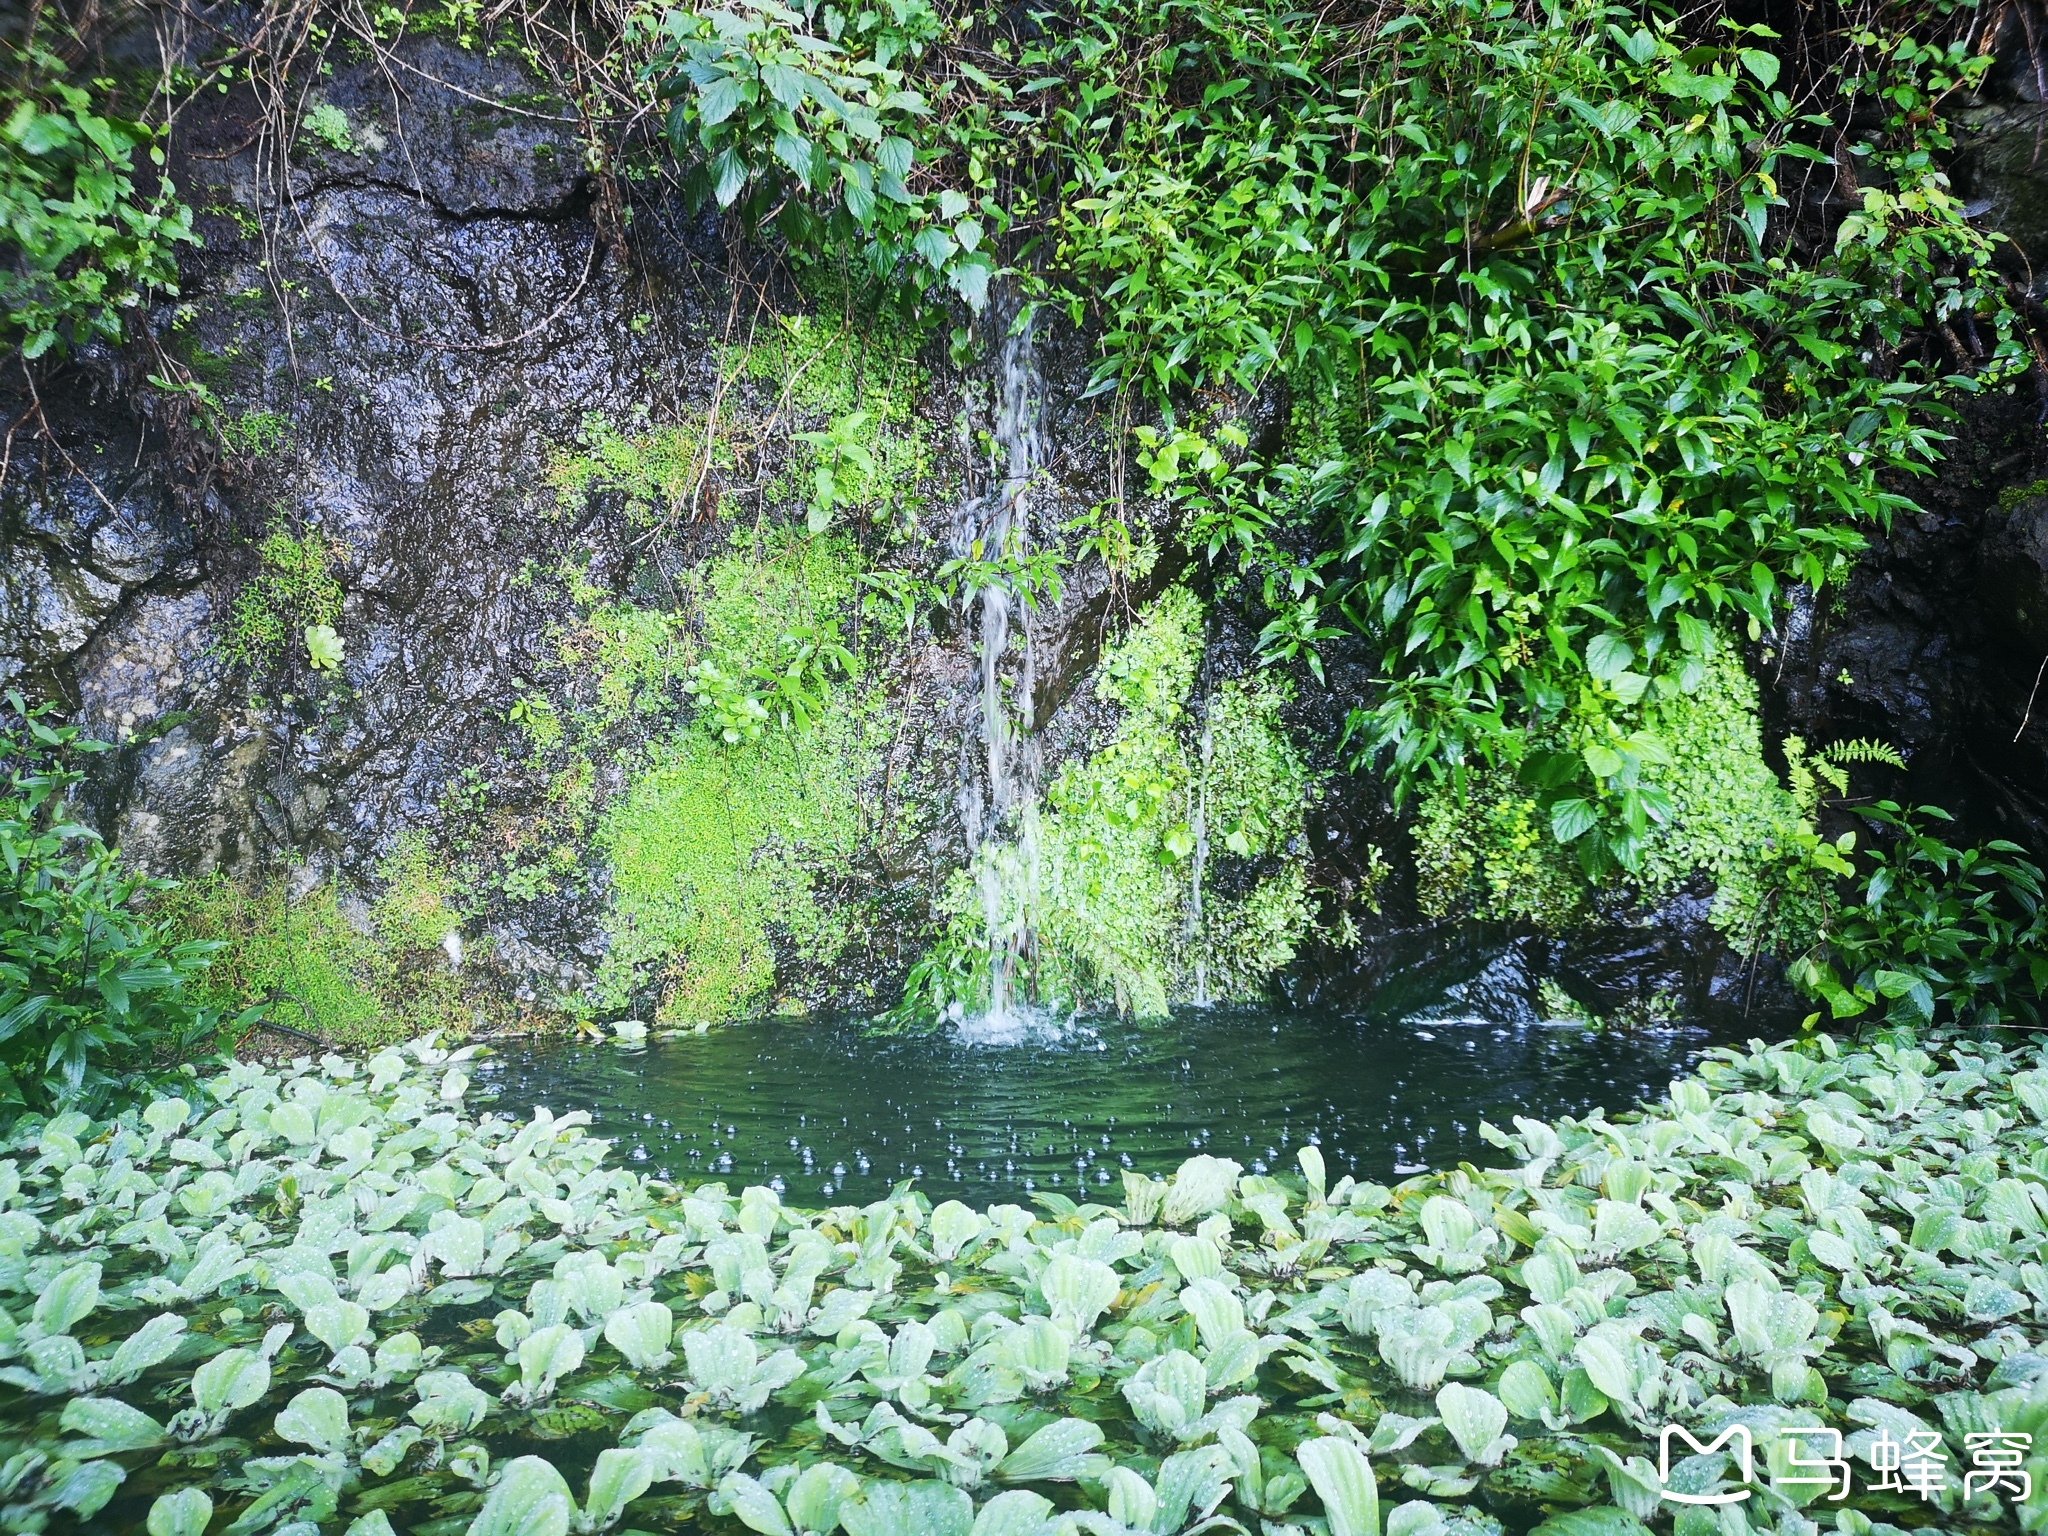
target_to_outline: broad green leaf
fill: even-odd
[[[441,1370],[422,1374],[414,1385],[420,1400],[409,1412],[409,1417],[430,1433],[450,1437],[468,1433],[481,1423],[490,1405],[490,1398],[458,1370]]]
[[[995,1475],[1005,1480],[1019,1482],[1047,1480],[1068,1481],[1099,1474],[1107,1465],[1104,1458],[1090,1454],[1105,1440],[1105,1433],[1098,1424],[1070,1417],[1043,1426],[1001,1460]]]
[[[658,1301],[647,1301],[617,1310],[604,1323],[604,1337],[637,1370],[658,1371],[673,1358],[668,1348],[673,1328],[673,1315],[668,1306]]]
[[[1529,1360],[1518,1360],[1510,1363],[1503,1373],[1498,1385],[1501,1399],[1510,1412],[1520,1418],[1542,1420],[1555,1413],[1557,1405],[1557,1395],[1548,1375],[1540,1366]]]
[[[148,1536],[203,1536],[212,1517],[213,1507],[211,1499],[201,1488],[187,1487],[159,1495],[150,1508],[146,1522]]]
[[[196,1406],[209,1417],[248,1408],[258,1402],[269,1389],[271,1374],[267,1356],[245,1348],[234,1348],[217,1355],[200,1366],[193,1376],[192,1389]]]
[[[92,1454],[112,1454],[143,1449],[161,1442],[165,1437],[164,1427],[144,1412],[118,1400],[102,1398],[74,1398],[66,1404],[59,1425],[65,1432],[82,1436],[93,1444]]]
[[[585,1353],[581,1335],[566,1324],[558,1323],[535,1331],[520,1343],[517,1349],[517,1360],[521,1374],[520,1385],[530,1400],[549,1395],[559,1380],[582,1364]]]
[[[1167,1226],[1183,1225],[1220,1208],[1234,1190],[1242,1168],[1237,1162],[1202,1154],[1184,1161],[1173,1177],[1159,1218]]]
[[[33,1324],[37,1332],[46,1335],[66,1333],[95,1309],[99,1302],[102,1267],[97,1263],[84,1263],[67,1267],[45,1286],[36,1300],[32,1315]]]
[[[185,1318],[169,1313],[164,1313],[152,1318],[119,1345],[109,1363],[103,1379],[113,1385],[128,1382],[167,1359],[177,1348],[186,1326]]]
[[[607,1529],[621,1518],[627,1505],[647,1492],[661,1466],[655,1454],[641,1450],[612,1447],[600,1452],[592,1470],[583,1515],[586,1528],[596,1531]]]
[[[1379,1536],[1380,1527],[1376,1478],[1364,1451],[1347,1438],[1328,1436],[1305,1441],[1297,1448],[1296,1457],[1325,1510],[1332,1536]]]
[[[1013,1489],[999,1494],[982,1505],[976,1516],[969,1536],[1044,1536],[1050,1526],[1054,1508],[1049,1500],[1029,1490]]]
[[[481,1508],[468,1527],[467,1536],[567,1536],[576,1509],[567,1484],[551,1463],[537,1456],[523,1456],[509,1463],[488,1493]]]
[[[313,1447],[316,1451],[331,1452],[342,1449],[349,1441],[347,1401],[337,1392],[327,1387],[315,1387],[301,1391],[278,1413],[274,1422],[275,1433],[283,1440]]]
[[[965,1491],[933,1481],[902,1482],[870,1480],[840,1505],[840,1522],[848,1536],[970,1536],[973,1519],[973,1503]]]
[[[1495,1465],[1514,1442],[1512,1438],[1503,1436],[1508,1416],[1508,1408],[1492,1393],[1452,1381],[1437,1392],[1435,1402],[1439,1416],[1467,1460],[1484,1465]]]
[[[831,1462],[820,1462],[805,1468],[789,1486],[785,1499],[790,1518],[798,1530],[817,1536],[827,1536],[838,1526],[840,1507],[860,1488],[860,1479],[850,1471]]]
[[[1587,643],[1586,658],[1588,670],[1597,678],[1607,682],[1628,670],[1636,657],[1633,648],[1618,635],[1602,634],[1594,637]]]

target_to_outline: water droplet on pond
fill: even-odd
[[[1440,980],[1413,969],[1399,977],[1407,1015],[1189,1011],[1146,1024],[1104,1020],[1015,1046],[963,1045],[946,1033],[914,1041],[864,1036],[858,1022],[767,1021],[674,1045],[656,1041],[630,1061],[546,1043],[504,1047],[479,1075],[507,1109],[539,1103],[592,1112],[592,1137],[612,1139],[635,1170],[673,1163],[684,1183],[739,1172],[748,1183],[785,1178],[798,1204],[829,1175],[835,1197],[864,1204],[915,1167],[932,1202],[956,1198],[977,1206],[1020,1199],[1028,1176],[1035,1188],[1066,1187],[1062,1165],[1092,1190],[1120,1168],[1162,1178],[1205,1147],[1290,1174],[1294,1147],[1311,1144],[1362,1180],[1392,1180],[1398,1167],[1500,1161],[1474,1132],[1482,1117],[1578,1115],[1668,1080],[1714,1039],[1692,1026],[1635,1041],[1524,1027],[1511,998],[1496,1012],[1468,992],[1469,958]]]

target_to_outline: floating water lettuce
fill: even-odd
[[[1837,1429],[1857,1464],[1856,1519],[2048,1532],[2048,1512],[1954,1485],[1927,1503],[1865,1492],[1880,1438],[1931,1437],[1957,1469],[1970,1466],[1965,1436],[1993,1429],[2036,1436],[2028,1473],[2048,1487],[2048,1223],[2048,1070],[2041,1047],[1900,1041],[1716,1053],[1652,1112],[1487,1131],[1517,1167],[1421,1175],[1392,1188],[1337,1180],[1304,1148],[1298,1185],[1198,1156],[1167,1179],[1128,1175],[1122,1205],[932,1206],[913,1191],[863,1206],[794,1211],[768,1189],[670,1188],[614,1164],[580,1113],[513,1119],[469,1108],[468,1056],[424,1042],[368,1060],[224,1067],[121,1122],[23,1121],[0,1149],[0,1378],[19,1394],[0,1444],[0,1508],[8,1530],[201,1536],[209,1530],[539,1536],[695,1526],[739,1536],[1189,1536],[1209,1528],[1274,1536],[1485,1536],[1506,1522],[1556,1535],[1638,1531],[1665,1514],[1656,1433],[1668,1421],[1706,1439],[1740,1421],[1764,1469],[1788,1470],[1793,1426]],[[1832,1507],[1815,1494],[1755,1507],[1785,1533]]]

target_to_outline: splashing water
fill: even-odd
[[[1038,876],[1037,750],[1032,738],[1033,657],[1028,626],[1021,621],[1018,596],[1005,578],[992,573],[979,590],[980,683],[976,724],[983,748],[984,766],[977,770],[970,753],[964,756],[959,808],[970,857],[976,857],[978,891],[991,957],[990,995],[983,1016],[961,1019],[962,1036],[1009,1040],[1035,1022],[1013,1004],[1014,977],[1031,944],[1029,920]],[[1031,483],[1044,457],[1039,417],[1043,390],[1028,313],[1009,328],[997,352],[998,391],[993,434],[1003,471],[1000,481],[983,497],[963,501],[953,521],[952,548],[956,559],[1021,559],[1029,547]],[[1014,622],[1022,643],[1014,683],[1007,687],[1003,669]],[[1009,831],[1015,839],[1011,845],[983,848]]]

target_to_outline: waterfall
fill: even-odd
[[[964,748],[958,805],[969,856],[973,861],[991,958],[991,984],[986,1013],[963,1027],[991,1037],[1012,1034],[1022,1024],[1012,1000],[1017,969],[1030,950],[1030,920],[1038,878],[1037,811],[1038,750],[1031,737],[1034,676],[1030,634],[1008,576],[986,570],[978,590],[980,674],[977,705]],[[963,500],[952,521],[951,548],[956,560],[1021,560],[1029,548],[1031,485],[1043,458],[1040,416],[1043,391],[1028,313],[1007,328],[997,352],[997,393],[993,426],[1000,478],[983,496]],[[1005,679],[1013,627],[1019,636],[1017,664]],[[977,733],[982,751],[971,750]]]

